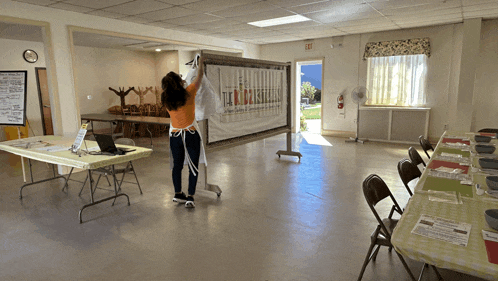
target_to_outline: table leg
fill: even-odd
[[[153,138],[152,133],[149,129],[149,125],[147,122],[146,127],[147,131],[148,131],[150,136],[151,148],[153,148],[152,138],[152,136]]]
[[[115,195],[96,201],[94,201],[93,194],[92,192],[91,197],[91,203],[85,205],[81,208],[79,212],[79,216],[80,224],[83,222],[82,219],[82,212],[85,208],[96,205],[109,200],[114,199],[112,206],[114,203],[117,197],[124,196],[126,197],[128,201],[128,205],[130,205],[130,201],[128,195],[124,193],[118,193],[117,184],[117,180],[115,174],[114,165],[112,165],[111,168],[113,178],[114,182]],[[91,172],[92,171],[88,170],[89,175],[88,173],[90,184],[90,191],[92,191],[92,183]]]
[[[18,198],[22,199],[22,191],[24,187],[40,183],[52,180],[54,179],[63,178],[66,180],[66,184],[67,184],[67,180],[65,176],[61,175],[59,176],[50,178],[38,181],[25,184],[20,188],[20,197]]]

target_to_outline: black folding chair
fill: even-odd
[[[410,182],[415,179],[420,178],[422,174],[421,172],[416,165],[413,164],[410,160],[406,159],[401,159],[398,163],[397,167],[399,175],[409,194],[410,194],[411,197],[413,194],[410,187],[409,186],[409,182]]]
[[[417,166],[420,164],[423,164],[424,167],[426,167],[426,163],[423,160],[418,152],[414,147],[410,147],[408,150],[409,157],[412,163]]]
[[[429,150],[432,150],[434,153],[434,149],[433,147],[427,139],[426,140],[422,134],[420,137],[419,135],[419,141],[422,148],[429,159],[430,159],[430,157],[428,153]]]

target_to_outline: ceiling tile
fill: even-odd
[[[174,7],[166,9],[145,13],[138,15],[138,17],[139,17],[151,19],[151,21],[162,21],[186,16],[191,15],[198,13],[198,12],[179,7]]]
[[[104,0],[106,1],[100,0],[65,0],[64,3],[76,5],[94,9],[101,9],[112,6],[122,4],[128,2],[130,2],[130,0]]]
[[[193,27],[195,27],[201,29],[216,29],[234,25],[234,23],[238,25],[241,23],[235,21],[232,19],[220,19],[215,21],[203,23],[188,24]]]
[[[52,8],[59,9],[76,12],[83,13],[88,12],[93,10],[90,8],[79,6],[63,3],[56,3],[48,6],[48,7]]]
[[[217,11],[224,10],[228,8],[253,3],[260,1],[261,0],[203,0],[198,2],[182,5],[182,7],[206,13],[211,13]]]
[[[368,18],[378,18],[383,16],[372,9],[368,10],[363,7],[358,6],[359,9],[356,11],[351,10],[353,9],[348,9],[349,12],[332,10],[324,11],[313,13],[305,14],[305,16],[309,18],[317,21],[323,23],[331,23],[345,21],[356,20]]]
[[[451,4],[455,2],[457,2],[461,3],[461,0],[397,0],[395,1],[387,1],[369,2],[368,4],[375,8],[380,10],[385,9],[392,9],[412,7],[419,6],[427,5],[446,4]]]
[[[158,21],[157,22],[153,22],[145,23],[148,25],[160,27],[168,29],[170,29],[177,26],[178,25],[176,25],[169,23]]]
[[[237,21],[246,23],[249,22],[265,20],[269,19],[283,17],[296,15],[294,13],[287,11],[283,9],[277,8],[277,9],[265,12],[248,14],[235,17],[231,18]]]
[[[147,23],[154,22],[154,20],[152,19],[143,18],[135,16],[124,16],[126,17],[119,18],[119,20],[131,22],[143,24],[143,23]]]
[[[140,0],[138,1],[134,1],[114,6],[103,9],[104,11],[122,14],[129,15],[135,15],[144,13],[163,9],[172,7],[172,5],[153,0]]]
[[[126,15],[118,14],[114,13],[106,12],[102,10],[94,10],[89,12],[86,14],[93,15],[103,17],[116,19],[119,18],[126,17]]]
[[[191,15],[184,17],[177,18],[169,20],[165,20],[162,22],[168,23],[182,25],[187,25],[201,23],[206,23],[220,20],[221,18],[220,17],[207,14],[194,14],[196,15]]]
[[[462,13],[459,9],[455,9],[451,10],[449,9],[447,10],[433,11],[413,13],[411,14],[404,14],[387,15],[386,17],[390,19],[391,20],[396,21],[406,19],[412,19],[419,20],[424,18],[437,17],[443,17],[449,15],[455,15],[458,17],[462,17]]]
[[[455,22],[462,21],[462,15],[460,14],[450,14],[452,15],[430,16],[425,17],[421,20],[420,17],[410,18],[406,18],[397,20],[396,22],[399,26],[403,26],[407,24],[416,23],[422,23],[431,22],[444,23],[445,21],[450,22]]]
[[[399,24],[403,29],[408,28],[418,28],[422,27],[435,26],[445,24],[459,23],[462,21],[460,20],[455,20],[451,21],[445,20],[426,20],[428,21],[423,20],[425,21],[420,21],[416,23],[401,23]]]
[[[233,7],[218,11],[212,12],[211,14],[223,17],[231,18],[248,14],[264,12],[272,10],[276,9],[275,8],[275,7],[265,2],[259,2],[255,3],[244,5]]]
[[[172,5],[182,5],[191,3],[200,1],[198,0],[157,0],[157,1]]]
[[[285,8],[296,6],[309,4],[323,2],[332,2],[329,0],[268,0],[265,2],[267,2],[274,5]]]
[[[51,0],[13,0],[11,1],[27,3],[32,4],[44,6],[58,2],[59,1]]]
[[[462,2],[463,6],[478,5],[478,4],[491,3],[496,3],[496,0],[462,0]]]
[[[343,27],[348,26],[346,27],[353,26],[367,26],[373,24],[377,24],[375,25],[382,24],[393,24],[392,20],[388,18],[384,17],[376,17],[374,18],[370,18],[360,19],[348,21],[344,21],[332,23],[329,25],[336,27]]]

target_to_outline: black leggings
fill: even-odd
[[[172,135],[170,138],[170,146],[174,164],[172,172],[172,176],[174,188],[176,193],[182,192],[182,170],[184,165],[185,157],[185,150],[181,134],[176,137]],[[193,134],[187,130],[185,130],[185,145],[190,158],[197,169],[200,155],[200,149],[201,141],[199,133],[196,130]],[[188,195],[195,195],[198,173],[197,171],[195,176],[189,166],[189,178]]]

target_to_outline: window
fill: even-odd
[[[383,57],[368,57],[367,84],[368,93],[366,104],[371,105],[396,106],[422,106],[426,104],[425,86],[427,63],[427,56],[423,54],[418,55],[391,56]]]

